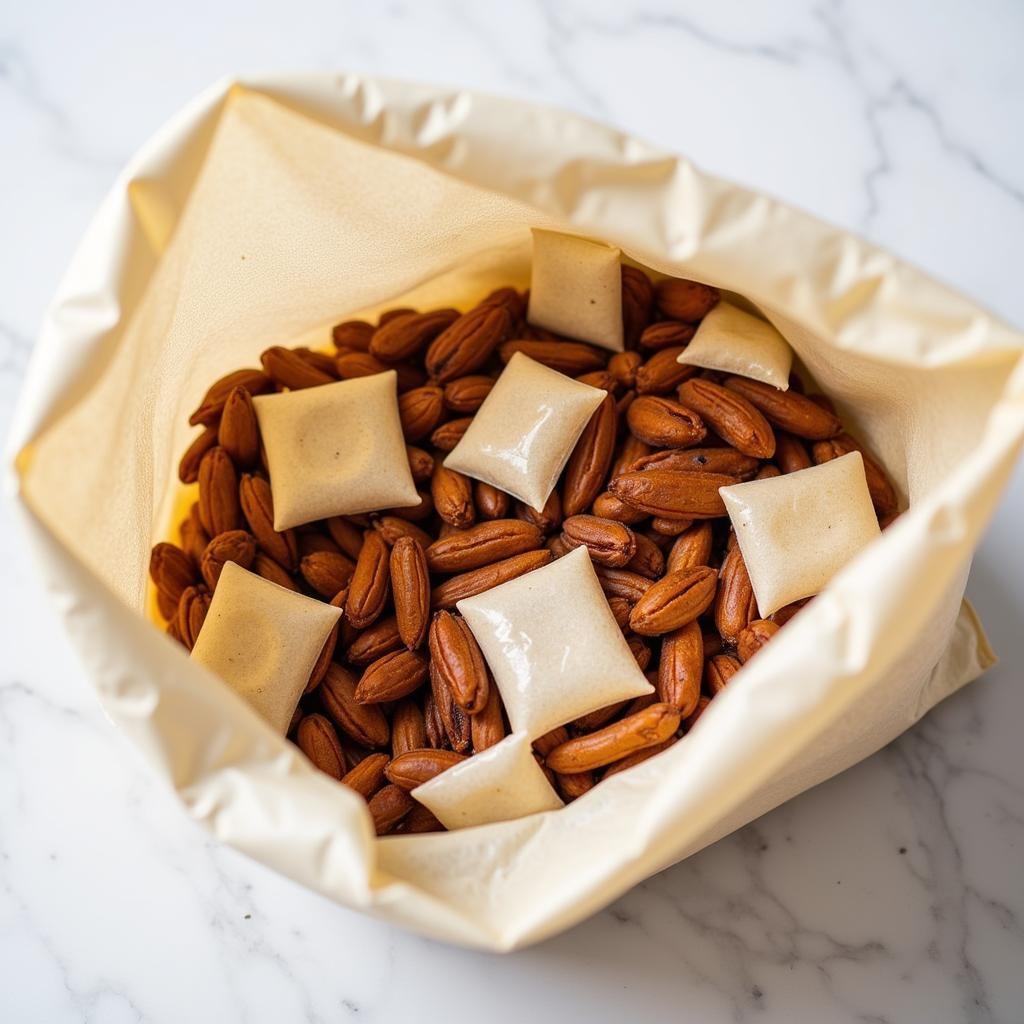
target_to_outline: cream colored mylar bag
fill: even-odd
[[[1024,435],[1023,337],[964,298],[856,238],[767,198],[701,174],[690,164],[609,128],[545,108],[458,91],[342,74],[220,83],[187,107],[149,143],[115,182],[72,263],[42,329],[14,428],[11,478],[28,539],[107,712],[215,836],[330,898],[449,942],[503,951],[548,937],[595,912],[635,884],[880,748],[994,660],[963,593],[971,555],[1006,480]],[[185,421],[209,383],[275,344],[324,344],[333,322],[385,304],[466,305],[498,284],[528,282],[531,227],[603,240],[655,271],[705,281],[748,300],[781,331],[855,433],[887,467],[910,510],[857,557],[713,703],[693,733],[661,755],[614,777],[562,810],[458,832],[375,839],[363,801],[318,771],[235,695],[144,618],[148,552],[170,530],[177,492],[176,461],[192,434]]]

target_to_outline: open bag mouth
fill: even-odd
[[[689,164],[600,125],[545,108],[466,93],[345,75],[270,79],[217,85],[185,109],[124,170],[84,238],[44,324],[13,428],[10,479],[26,534],[107,712],[217,838],[332,898],[448,941],[494,949],[518,947],[569,927],[640,881],[879,748],[994,660],[963,593],[970,559],[1024,438],[1023,337],[960,296],[858,239],[764,197],[703,175]],[[165,535],[177,498],[174,463],[186,444],[188,411],[207,383],[275,345],[325,337],[340,315],[406,304],[428,309],[475,298],[502,284],[526,285],[533,227],[602,239],[655,273],[705,282],[752,302],[788,340],[802,364],[893,476],[909,510],[837,576],[712,705],[695,731],[656,758],[607,780],[563,809],[452,833],[375,838],[362,800],[318,771],[230,690],[144,620],[149,544]]]

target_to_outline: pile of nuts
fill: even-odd
[[[441,823],[408,792],[456,763],[499,742],[509,731],[501,700],[474,636],[455,609],[457,602],[537,569],[580,546],[586,546],[616,622],[657,693],[600,709],[533,741],[534,754],[563,800],[572,801],[606,778],[665,750],[691,729],[708,704],[800,608],[800,601],[762,619],[719,492],[720,486],[797,471],[859,449],[824,395],[808,394],[795,375],[789,390],[676,362],[701,320],[720,298],[714,288],[682,279],[651,279],[638,268],[622,266],[622,309],[626,351],[615,353],[527,325],[524,294],[502,287],[468,311],[391,309],[374,324],[356,319],[333,328],[334,353],[274,346],[261,355],[262,368],[237,370],[213,384],[189,422],[203,428],[180,462],[180,479],[199,488],[177,543],[158,543],[152,551],[151,574],[168,633],[192,650],[223,567],[229,560],[280,586],[328,602],[344,612],[317,661],[288,733],[315,765],[367,799],[378,834],[434,831]],[[252,395],[324,385],[392,369],[397,371],[399,414],[420,502],[414,507],[332,518],[275,532],[271,491]],[[513,354],[518,353],[607,393],[580,437],[559,482],[541,512],[443,465]],[[867,486],[882,526],[898,511],[894,489],[877,463],[864,453]]]

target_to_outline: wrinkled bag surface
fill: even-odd
[[[970,556],[1014,462],[1024,430],[1022,336],[960,296],[858,239],[766,198],[699,173],[689,163],[601,125],[549,109],[457,91],[343,75],[265,79],[220,83],[187,107],[150,142],[121,175],[91,226],[46,318],[13,430],[10,479],[43,575],[107,711],[196,818],[221,840],[333,899],[446,941],[502,951],[527,944],[571,926],[632,886],[880,748],[993,660],[963,593]],[[176,460],[190,438],[187,417],[210,381],[279,343],[323,342],[336,320],[409,294],[414,303],[471,301],[499,283],[528,284],[530,226],[603,238],[654,270],[708,282],[744,295],[779,327],[852,428],[886,464],[912,509],[844,571],[713,704],[694,733],[662,755],[602,785],[562,811],[451,834],[375,839],[362,801],[322,774],[143,617],[149,545],[168,534],[177,491]]]

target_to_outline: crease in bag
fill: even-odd
[[[458,91],[339,74],[220,83],[188,106],[145,147],[118,179],[82,242],[43,326],[13,429],[9,481],[26,536],[106,711],[195,816],[223,841],[333,899],[446,941],[495,950],[518,948],[567,928],[640,881],[880,748],[995,660],[971,609],[962,599],[970,557],[1017,456],[1024,431],[1022,335],[886,253],[771,200],[699,173],[691,165],[601,125],[545,108]],[[530,228],[550,228],[608,242],[653,271],[706,281],[745,298],[771,320],[893,478],[910,510],[842,572],[712,705],[685,741],[602,784],[561,811],[457,832],[375,840],[362,801],[316,770],[242,701],[142,618],[150,541],[165,534],[176,498],[175,455],[185,446],[185,419],[209,381],[274,344],[326,339],[337,319],[390,302],[470,302],[497,284],[528,282]]]

